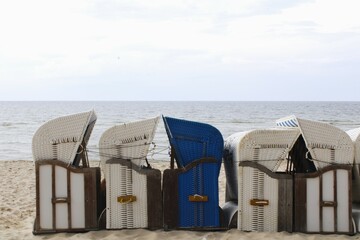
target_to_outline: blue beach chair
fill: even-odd
[[[167,117],[163,117],[164,122],[172,150],[171,168],[164,171],[163,185],[164,203],[164,227],[171,229],[175,228],[198,229],[212,229],[221,227],[221,209],[219,208],[218,185],[218,178],[222,161],[223,147],[223,138],[220,132],[214,127],[207,124]],[[174,158],[178,168],[174,170]]]

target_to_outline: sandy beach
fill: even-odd
[[[71,233],[49,234],[34,236],[32,233],[35,216],[35,180],[34,163],[31,161],[0,161],[0,170],[1,174],[0,185],[1,190],[0,203],[0,239],[133,239],[147,239],[149,240],[162,239],[250,239],[254,240],[261,239],[288,239],[292,240],[303,239],[313,240],[324,239],[360,239],[360,235],[351,236],[341,235],[329,235],[290,233],[283,232],[279,233],[246,233],[234,229],[226,231],[216,232],[178,231],[162,231],[164,230],[151,231],[142,229],[109,231],[110,230],[93,231],[85,233]],[[223,169],[219,178],[220,201],[221,205],[224,201],[225,183],[225,178]],[[166,162],[154,162],[151,166],[163,170],[169,166]],[[96,167],[99,163],[92,160],[91,164]]]

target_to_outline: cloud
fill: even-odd
[[[276,1],[264,0],[224,1],[220,4],[216,1],[157,0],[151,1],[132,0],[122,1],[109,0],[105,1],[13,1],[0,2],[0,27],[2,34],[0,41],[0,77],[3,84],[2,93],[15,91],[17,85],[28,86],[35,86],[38,92],[52,92],[47,97],[61,98],[62,94],[57,94],[55,90],[84,86],[93,94],[77,96],[75,91],[68,91],[66,97],[86,99],[88,97],[119,99],[133,98],[134,84],[159,92],[158,88],[164,87],[167,92],[173,89],[184,89],[188,84],[203,89],[201,94],[188,95],[189,98],[210,99],[215,90],[224,83],[228,87],[234,85],[233,89],[246,87],[247,92],[242,95],[252,100],[258,82],[265,82],[261,85],[271,89],[267,82],[281,83],[298,79],[310,83],[319,79],[323,81],[352,72],[348,77],[355,80],[359,70],[355,66],[359,65],[360,15],[356,13],[357,0],[338,1],[332,0]],[[119,95],[116,87],[123,89],[129,94]],[[142,94],[150,99],[159,97],[152,95]],[[225,87],[221,87],[222,92],[227,92]],[[181,98],[180,92],[176,99]],[[173,95],[165,94],[167,98]],[[223,98],[229,97],[224,93]]]

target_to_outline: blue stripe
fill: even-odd
[[[290,119],[282,122],[278,122],[277,125],[277,126],[290,127],[298,127],[297,121],[294,119]]]

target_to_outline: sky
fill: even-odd
[[[25,100],[69,100],[92,101],[105,100],[154,101],[185,100],[206,101],[210,100],[223,101],[360,101],[360,5],[359,0],[202,0],[52,0],[0,0],[0,101]]]

